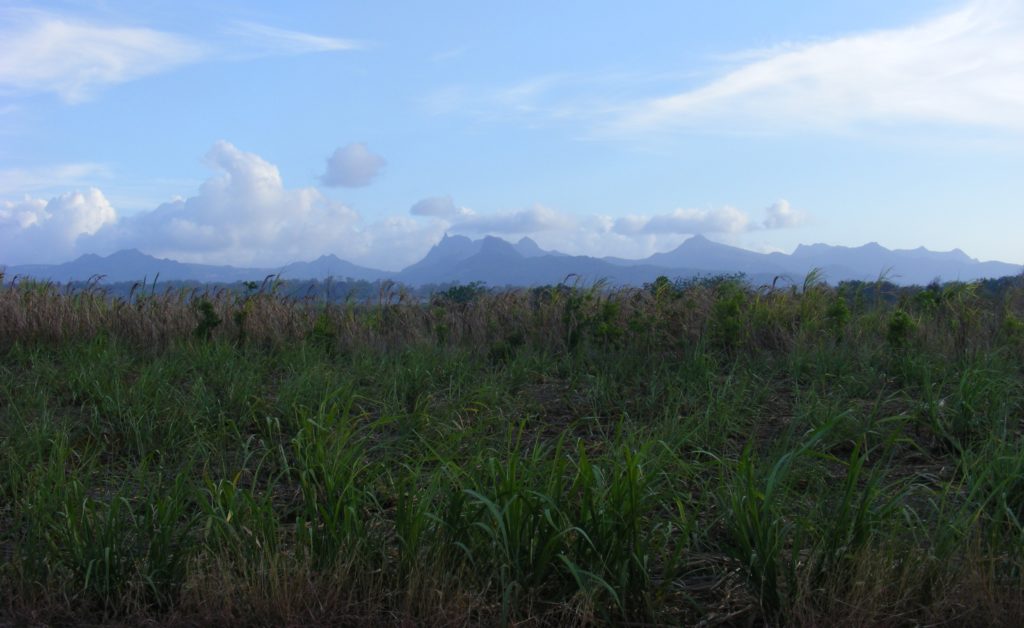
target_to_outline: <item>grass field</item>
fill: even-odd
[[[72,293],[33,283],[0,289],[0,619],[30,623],[414,624],[845,625],[1022,625],[1024,610],[1024,280],[900,289],[875,285],[825,286],[811,276],[800,289],[751,289],[730,278],[622,290],[565,288],[498,292],[453,289],[424,304],[386,287],[373,303],[330,304],[282,299],[268,291],[149,294],[111,300],[93,289]]]

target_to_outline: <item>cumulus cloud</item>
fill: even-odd
[[[449,196],[426,198],[413,205],[408,215],[367,222],[353,208],[331,199],[315,188],[287,188],[276,166],[259,156],[220,140],[207,152],[206,163],[215,171],[192,196],[165,203],[152,210],[119,217],[103,193],[95,187],[46,199],[29,197],[0,202],[0,264],[63,262],[83,253],[105,254],[132,247],[149,254],[189,262],[270,267],[331,253],[357,263],[394,271],[420,259],[445,231],[475,235],[493,234],[507,237],[531,234],[544,248],[575,254],[639,257],[677,245],[680,234],[704,232],[732,233],[767,228],[782,228],[798,224],[802,215],[782,200],[767,208],[764,222],[752,223],[744,212],[728,207],[712,210],[678,210],[663,215],[623,217],[567,214],[539,204],[524,209],[482,214],[457,205]]]
[[[471,209],[457,206],[449,195],[441,197],[430,197],[422,199],[413,205],[410,209],[411,215],[450,219],[463,218],[471,216],[474,214]]]
[[[789,45],[755,54],[754,59],[702,87],[635,104],[617,123],[618,130],[629,133],[670,128],[721,128],[769,131],[781,128],[842,128],[858,123],[920,122],[965,124],[1024,130],[1024,29],[1024,4],[1017,0],[972,0],[956,10],[908,27],[857,34],[821,42]]]
[[[153,253],[194,261],[246,263],[269,263],[307,258],[312,254],[344,251],[359,222],[358,213],[343,204],[330,200],[314,188],[289,189],[285,187],[277,167],[255,154],[246,152],[225,141],[219,141],[207,153],[206,162],[219,173],[202,184],[197,195],[161,205],[153,211],[130,216],[88,238],[83,244],[104,251],[135,247]]]
[[[0,48],[0,88],[32,92],[54,92],[69,103],[78,103],[89,99],[100,88],[163,72],[178,66],[197,61],[205,55],[205,47],[183,37],[147,28],[100,25],[39,11],[8,11],[1,13],[0,39],[5,43]]]
[[[571,254],[604,256],[609,255],[631,258],[640,258],[678,245],[678,235],[670,233],[621,234],[614,230],[616,218],[600,215],[570,215],[540,204],[522,210],[482,213],[457,205],[450,197],[431,197],[416,203],[410,211],[414,216],[431,218],[423,225],[432,227],[436,236],[429,242],[435,242],[444,232],[465,234],[474,237],[491,234],[513,240],[520,236],[529,235],[545,249]]]
[[[452,223],[451,230],[457,232],[482,234],[486,233],[505,234],[531,234],[547,231],[565,230],[573,227],[575,221],[571,218],[539,203],[529,208],[517,211],[499,212],[487,214],[472,214]]]
[[[447,225],[437,220],[423,222],[408,216],[365,222],[354,209],[331,199],[313,187],[290,188],[285,185],[277,167],[256,154],[246,152],[225,141],[217,142],[206,154],[206,162],[215,172],[192,196],[165,203],[152,210],[119,217],[102,192],[95,189],[58,196],[48,201],[29,197],[16,201],[0,201],[0,264],[47,263],[63,262],[83,253],[108,254],[125,248],[137,248],[148,254],[189,262],[271,267],[332,253],[354,262],[394,271],[421,258],[433,242],[439,239]]]
[[[0,248],[3,252],[3,263],[54,262],[65,261],[74,251],[80,237],[86,237],[99,231],[105,226],[116,222],[117,214],[101,191],[95,188],[84,191],[63,194],[47,201],[26,196],[22,201],[0,201]]]
[[[615,232],[625,235],[652,234],[736,233],[746,230],[750,222],[748,215],[730,205],[715,209],[677,209],[669,213],[647,217],[643,216],[629,216],[620,218],[615,221],[613,228]]]
[[[569,228],[541,232],[531,236],[544,250],[555,250],[572,255],[613,256],[631,259],[638,259],[646,257],[655,252],[666,251],[678,246],[680,239],[679,234],[663,233],[623,234],[615,231],[616,218],[605,215],[586,215],[575,217],[574,224]]]
[[[784,199],[780,199],[765,210],[766,216],[762,223],[763,227],[767,229],[782,229],[795,227],[801,225],[806,219],[805,215],[801,212],[793,208],[788,201]]]
[[[409,210],[415,216],[429,217],[438,230],[475,236],[489,234],[498,235],[507,238],[530,234],[543,248],[572,254],[640,258],[655,252],[668,250],[678,245],[680,236],[700,233],[734,235],[769,229],[783,229],[798,226],[805,220],[805,214],[795,209],[785,200],[780,200],[765,209],[765,218],[761,221],[752,220],[749,214],[731,206],[712,209],[678,209],[664,214],[622,216],[568,214],[539,204],[522,210],[487,213],[480,213],[458,205],[449,197],[434,197],[421,200]]]
[[[326,171],[320,178],[321,184],[331,187],[361,187],[369,185],[380,173],[387,163],[381,156],[371,152],[365,143],[352,143],[335,150],[333,154],[327,161]]]

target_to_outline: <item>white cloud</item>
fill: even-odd
[[[1024,131],[1024,25],[1024,4],[1017,0],[972,0],[960,9],[911,26],[843,37],[823,42],[789,45],[761,53],[758,58],[699,88],[635,104],[615,125],[618,131],[631,133],[672,128],[710,128],[761,131],[813,127],[836,129],[862,123],[920,122],[977,125]]]
[[[430,115],[467,115],[490,121],[518,120],[531,126],[567,120],[597,122],[621,111],[623,107],[608,95],[609,89],[619,95],[625,86],[635,86],[639,75],[612,74],[576,75],[561,73],[536,76],[506,85],[480,85],[458,84],[442,86],[426,94],[419,102]]]
[[[413,205],[410,209],[411,214],[417,216],[423,216],[447,219],[465,218],[475,214],[471,209],[457,206],[449,195],[442,197],[431,197],[422,199]]]
[[[0,90],[17,93],[52,92],[73,105],[89,100],[104,88],[168,71],[178,67],[210,59],[242,60],[270,56],[355,50],[363,46],[352,40],[316,35],[249,22],[236,22],[224,31],[228,37],[220,42],[199,42],[183,36],[146,27],[106,24],[48,11],[0,8]]]
[[[85,192],[66,193],[46,201],[27,197],[20,201],[0,201],[0,248],[3,252],[2,263],[9,264],[33,262],[63,262],[74,252],[78,238],[96,233],[117,220],[116,213],[101,191],[91,187]]]
[[[326,171],[320,178],[322,184],[331,187],[361,187],[369,185],[380,173],[386,164],[385,160],[380,156],[370,151],[365,143],[352,143],[337,149],[327,161]]]
[[[788,201],[784,199],[780,199],[774,203],[765,210],[766,216],[762,223],[763,227],[767,229],[782,229],[795,227],[804,223],[806,219],[804,213],[793,208]]]
[[[359,257],[347,258],[370,267],[388,270],[399,270],[422,259],[433,245],[439,241],[446,231],[446,225],[439,221],[421,221],[402,216],[396,216],[368,224],[362,231],[363,252]]]
[[[807,217],[804,212],[794,209],[787,200],[781,199],[765,209],[765,218],[759,223],[753,222],[748,214],[732,206],[725,206],[714,209],[702,209],[680,208],[668,213],[649,216],[630,215],[614,219],[610,226],[611,231],[626,236],[634,236],[672,234],[706,234],[710,233],[735,234],[762,229],[783,229],[795,227],[804,223]]]
[[[652,216],[629,216],[620,218],[615,221],[613,229],[616,233],[627,235],[654,234],[736,233],[746,230],[750,222],[748,215],[730,205],[715,209],[677,209],[669,213]]]
[[[574,255],[586,255],[599,257],[610,256],[632,259],[644,258],[656,252],[666,251],[676,247],[680,241],[679,235],[668,233],[621,234],[615,231],[615,217],[601,215],[591,215],[577,217],[572,227],[555,231],[546,231],[532,236],[542,248]]]
[[[572,228],[575,223],[574,219],[542,205],[536,204],[529,208],[517,211],[499,212],[487,214],[472,214],[452,223],[451,230],[457,232],[483,234],[487,233],[506,234],[533,234],[546,231],[566,230]]]
[[[459,206],[449,197],[434,197],[424,199],[415,204],[410,212],[417,216],[427,217],[435,235],[429,241],[433,244],[444,232],[465,234],[475,237],[492,234],[511,240],[523,235],[528,235],[540,244],[542,248],[571,254],[599,256],[610,255],[631,258],[642,258],[659,251],[667,250],[679,244],[679,236],[673,233],[655,233],[621,234],[614,230],[616,219],[608,216],[596,215],[572,215],[538,204],[522,210],[487,213],[478,213],[469,208]]]
[[[436,53],[430,56],[430,61],[437,63],[448,61],[461,57],[467,53],[471,48],[467,45],[463,45],[454,48],[450,48]]]
[[[476,235],[491,234],[507,237],[531,234],[543,247],[574,254],[613,255],[638,258],[676,246],[682,233],[751,231],[757,228],[780,228],[797,224],[799,213],[782,200],[767,208],[765,222],[752,224],[746,214],[730,207],[713,210],[679,210],[663,215],[622,218],[568,214],[539,204],[520,210],[482,214],[457,205],[450,197],[423,198],[410,209],[411,216],[396,216],[366,222],[353,208],[329,198],[314,187],[287,188],[277,167],[258,155],[241,150],[222,140],[211,147],[205,159],[215,173],[189,198],[177,198],[150,211],[119,217],[103,193],[95,187],[45,200],[36,198],[0,201],[0,264],[49,263],[65,261],[83,253],[108,254],[125,248],[137,248],[149,254],[190,262],[270,267],[331,253],[353,262],[394,271],[420,259],[446,231]]]
[[[0,16],[4,23],[0,28],[0,84],[1,89],[31,92],[54,92],[70,104],[88,100],[100,88],[163,72],[178,66],[199,60],[205,53],[203,46],[179,36],[147,28],[99,25],[38,11],[4,11]]]
[[[148,254],[191,262],[270,267],[331,253],[354,262],[395,271],[421,258],[447,227],[441,220],[422,221],[409,217],[394,217],[367,223],[352,208],[328,198],[315,188],[286,188],[277,167],[253,153],[244,152],[226,141],[217,142],[206,154],[206,161],[217,173],[203,183],[195,195],[165,203],[152,210],[119,217],[99,189],[62,195],[49,201],[27,197],[18,201],[0,201],[0,264],[51,263],[66,261],[84,253],[108,254],[121,249],[137,248]]]
[[[269,264],[310,258],[326,252],[345,253],[352,241],[352,234],[358,230],[359,216],[353,209],[327,198],[314,188],[288,189],[284,185],[277,167],[255,154],[242,151],[224,140],[213,145],[206,157],[208,165],[220,172],[202,184],[197,195],[161,205],[153,211],[129,216],[85,240],[83,246],[107,252],[123,248],[134,248],[187,261]]]
[[[273,27],[252,22],[241,21],[233,24],[226,32],[248,41],[264,54],[300,54],[316,52],[327,52],[355,50],[364,47],[360,43],[353,40],[316,35]]]

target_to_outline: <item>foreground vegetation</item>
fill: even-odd
[[[899,290],[878,285],[825,286],[811,275],[800,289],[751,289],[735,279],[656,283],[636,290],[556,288],[499,292],[453,288],[426,304],[384,287],[375,301],[341,304],[281,298],[268,290],[210,293],[137,293],[113,300],[94,289],[67,293],[46,285],[6,285],[0,292],[0,619],[34,623],[421,624],[912,624],[1021,625],[1024,617],[1024,289],[1022,279]]]

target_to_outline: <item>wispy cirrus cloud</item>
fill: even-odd
[[[449,61],[464,56],[472,47],[466,45],[456,47],[443,50],[436,53],[430,56],[430,60],[435,63],[439,63]]]
[[[453,84],[437,88],[420,99],[420,104],[430,115],[467,115],[488,120],[522,120],[531,124],[566,120],[579,122],[596,123],[622,111],[622,105],[606,93],[611,89],[619,92],[625,86],[633,86],[662,81],[665,77],[660,75],[646,76],[618,73],[590,75],[555,73],[531,77],[509,84],[483,86],[479,85]]]
[[[19,92],[53,92],[69,103],[78,103],[89,99],[102,88],[166,71],[201,59],[209,52],[203,44],[181,36],[144,27],[104,25],[42,11],[9,9],[0,11],[0,38],[4,43],[0,48],[0,90]]]
[[[972,0],[956,10],[906,27],[846,36],[822,42],[787,45],[738,57],[744,65],[698,88],[634,103],[610,123],[610,131],[626,135],[670,129],[692,129],[767,132],[808,128],[836,130],[862,124],[931,123],[983,126],[1024,131],[1024,29],[1024,4],[1017,0]]]
[[[303,32],[283,29],[248,21],[237,21],[224,30],[228,34],[244,41],[258,53],[267,54],[302,54],[320,52],[331,52],[357,50],[363,48],[364,44],[355,40],[311,34]]]
[[[841,132],[868,126],[927,125],[965,126],[1024,132],[1024,35],[1024,3],[1019,0],[965,0],[957,8],[902,27],[876,30],[804,42],[783,42],[763,49],[731,51],[714,57],[712,66],[732,68],[685,89],[672,86],[692,85],[704,72],[659,72],[648,69],[632,73],[546,74],[503,86],[450,85],[433,91],[421,101],[429,113],[470,115],[491,119],[520,119],[529,123],[567,121],[588,129],[584,136],[592,138],[638,139],[676,130],[734,134],[768,134],[807,130]]]
[[[5,195],[30,193],[41,190],[94,185],[97,178],[110,178],[110,171],[106,165],[95,163],[85,162],[26,168],[12,168],[0,170],[0,193]]]
[[[363,46],[357,41],[278,28],[253,22],[235,22],[222,29],[218,41],[208,41],[143,26],[112,24],[75,15],[23,8],[0,9],[0,94],[53,93],[69,104],[78,104],[92,99],[105,88],[209,60],[242,60],[272,56],[355,50]]]

